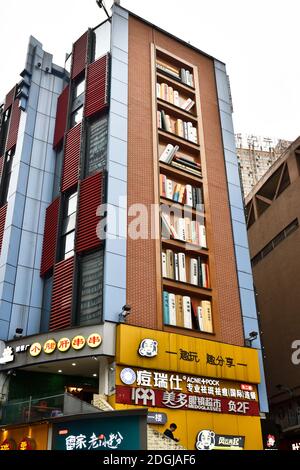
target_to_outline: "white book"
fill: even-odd
[[[183,296],[183,309],[184,327],[187,328],[192,329],[192,317],[191,304],[191,300],[189,296]]]
[[[190,283],[194,285],[198,285],[198,263],[197,259],[193,259],[193,257],[190,261]]]
[[[194,127],[192,127],[192,141],[197,144],[198,142],[198,138],[197,129]]]
[[[188,131],[189,133],[188,128],[188,123],[184,122],[183,124],[184,128],[184,138],[188,140]]]
[[[205,331],[204,329],[203,312],[202,308],[203,307],[199,306],[197,308],[197,317],[200,331]]]
[[[157,98],[160,98],[161,96],[161,86],[158,82],[157,84],[156,90],[157,94]]]
[[[169,319],[170,325],[172,325],[176,326],[176,299],[175,294],[173,294],[169,293]]]
[[[185,219],[181,218],[179,218],[177,222],[177,233],[180,241],[186,241],[185,222]]]
[[[162,253],[162,275],[165,279],[167,276],[167,258],[166,253]]]
[[[164,162],[168,163],[170,156],[171,156],[174,149],[174,146],[172,144],[168,144],[162,153],[159,159],[162,162]]]
[[[190,207],[193,207],[193,199],[192,186],[190,185],[186,185],[185,192],[186,190],[186,195],[185,204]]]
[[[179,280],[182,282],[186,282],[186,263],[185,254],[183,253],[178,253],[178,257],[179,273]]]
[[[196,221],[192,221],[191,224],[191,243],[196,244],[197,244],[197,240],[196,225]]]
[[[179,267],[178,254],[176,253],[174,254],[174,258],[175,274],[175,280],[179,281]]]
[[[212,313],[211,308],[211,302],[209,301],[202,301],[201,303],[203,322],[203,331],[210,333],[214,332],[213,331]]]
[[[179,106],[180,106],[179,94],[177,90],[174,90],[173,93],[174,105]]]
[[[190,98],[189,98],[183,102],[181,107],[183,107],[181,108],[188,111],[194,106],[195,102]]]
[[[203,287],[207,287],[207,280],[206,269],[206,265],[205,263],[201,263],[201,267],[202,279]]]
[[[167,179],[166,182],[166,198],[171,199],[173,199],[173,181],[169,179]]]
[[[204,225],[199,223],[199,243],[201,247],[207,248],[206,231],[206,229]]]
[[[187,125],[188,133],[188,137],[186,138],[190,141],[193,141],[194,138],[192,128],[193,130],[193,126],[191,122],[188,122]]]

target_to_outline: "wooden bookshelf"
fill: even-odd
[[[201,217],[205,223],[208,248],[171,238],[163,238],[160,231],[160,237],[156,242],[156,267],[159,274],[157,307],[158,313],[158,327],[165,331],[172,331],[203,338],[216,334],[200,331],[192,311],[192,329],[179,326],[164,324],[163,319],[163,292],[180,296],[190,297],[190,302],[194,310],[194,304],[198,307],[206,300],[211,301],[212,321],[215,328],[214,312],[217,305],[214,293],[214,260],[211,252],[210,219],[208,194],[205,171],[205,164],[202,168],[202,152],[205,158],[203,142],[203,130],[199,91],[198,70],[196,66],[169,52],[152,44],[152,92],[153,114],[153,128],[154,148],[155,202],[183,210],[184,208],[190,215],[192,220]],[[168,249],[175,253],[184,253],[187,266],[191,265],[189,258],[196,258],[200,256],[208,266],[210,283],[210,288],[201,287],[190,283],[162,277],[162,254]],[[160,175],[164,175],[178,184],[189,185],[195,188],[201,188],[205,210],[205,212],[200,212],[191,207],[160,195]],[[157,111],[164,111],[173,122],[180,118],[185,122],[191,122],[197,131],[197,144],[173,133],[157,127]],[[168,144],[179,145],[177,156],[183,156],[200,165],[201,171],[198,175],[164,162],[159,162],[159,157]],[[191,110],[187,111],[176,105],[157,96],[157,84],[165,84],[178,92],[181,100],[192,99],[195,103]],[[183,75],[187,77],[193,76],[193,87],[155,67],[157,59],[164,63],[165,68],[183,70]],[[161,228],[161,220],[158,224]],[[188,71],[187,75],[184,71]]]

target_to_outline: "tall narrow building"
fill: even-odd
[[[86,403],[104,401],[117,410],[148,407],[148,423],[161,433],[174,422],[177,426],[175,434],[184,449],[223,448],[262,449],[261,419],[268,410],[261,354],[261,348],[232,119],[229,84],[223,63],[121,7],[115,4],[110,19],[84,33],[75,42],[64,68],[57,67],[35,39],[31,38],[22,81],[6,96],[1,119],[1,157],[2,165],[0,223],[1,256],[0,261],[0,371],[4,411],[1,424],[9,424],[12,403],[69,393]],[[16,419],[29,419],[24,409]],[[66,415],[66,407],[60,406],[60,412]]]

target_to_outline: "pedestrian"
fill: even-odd
[[[179,439],[175,438],[173,432],[177,429],[177,425],[175,423],[171,423],[169,428],[164,431],[164,435],[168,437],[176,442],[179,442]]]

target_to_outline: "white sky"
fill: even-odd
[[[148,0],[121,0],[121,4],[126,8],[221,60],[227,64],[227,71],[230,77],[233,100],[235,132],[242,132],[293,140],[300,134],[298,116],[300,101],[299,21],[300,15],[300,4],[299,0]],[[63,65],[65,52],[70,52],[72,43],[89,27],[95,26],[105,18],[104,14],[97,6],[95,0],[1,0],[0,5],[0,62],[1,66],[0,83],[0,99],[19,79],[19,74],[24,67],[29,34],[31,34],[42,42],[45,50],[53,54],[56,64]],[[106,7],[110,8],[113,0],[106,0]]]

